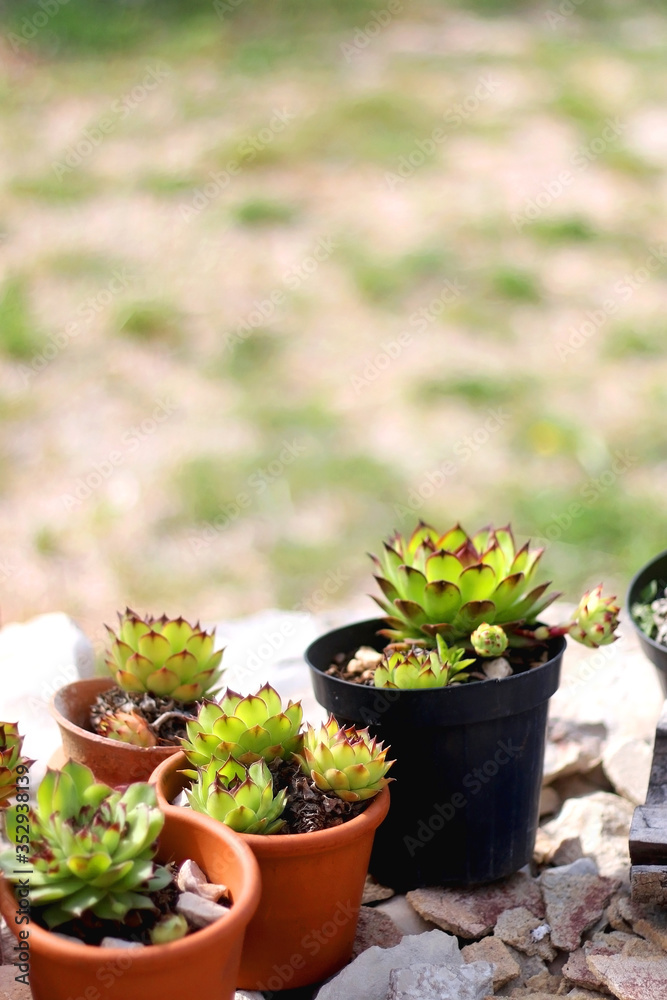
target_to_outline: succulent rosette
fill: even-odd
[[[17,791],[17,779],[20,775],[25,774],[34,761],[22,755],[23,736],[19,734],[17,723],[2,722],[0,726],[0,808],[6,808]]]
[[[374,683],[376,687],[407,689],[416,689],[437,688],[467,680],[468,676],[464,669],[474,663],[474,659],[463,659],[464,653],[463,648],[448,648],[440,635],[437,635],[437,650],[422,649],[416,646],[403,650],[388,649],[374,672]]]
[[[393,779],[385,777],[394,761],[385,761],[388,749],[369,736],[368,730],[345,729],[340,727],[334,717],[330,716],[327,722],[318,731],[309,725],[305,738],[302,752],[295,755],[304,774],[311,778],[317,788],[326,793],[333,793],[344,801],[357,802],[374,797]]]
[[[570,626],[568,634],[573,638],[585,645],[593,648],[613,642],[616,638],[615,631],[619,625],[618,618],[620,609],[614,597],[603,597],[601,583],[583,596],[575,612],[573,621]]]
[[[435,646],[435,636],[441,635],[449,645],[462,645],[482,656],[497,656],[503,633],[509,646],[527,646],[551,637],[568,634],[590,646],[613,641],[616,624],[614,598],[603,598],[598,587],[583,599],[576,621],[562,625],[537,627],[539,615],[561,594],[548,590],[550,583],[536,583],[536,574],[543,549],[530,549],[530,541],[517,548],[510,525],[500,528],[486,527],[470,536],[458,523],[443,535],[421,521],[408,539],[396,532],[385,544],[381,557],[371,556],[376,568],[376,578],[383,596],[374,598],[386,615],[387,628],[381,632],[394,643],[421,641]]]
[[[197,780],[186,793],[192,808],[224,823],[237,832],[252,834],[275,834],[285,825],[280,817],[285,807],[287,792],[284,788],[274,797],[272,775],[263,759],[258,760],[247,769],[232,759],[222,764],[213,758],[206,767],[199,770]]]
[[[290,759],[293,752],[301,749],[303,738],[300,732],[303,714],[301,704],[289,702],[284,709],[280,696],[268,683],[255,694],[244,697],[229,690],[219,703],[207,700],[200,710],[197,719],[186,723],[187,739],[183,740],[183,748],[189,761],[195,768],[206,766],[212,758],[223,762],[230,756],[242,764],[249,765],[262,759],[269,762],[277,758]]]
[[[165,615],[158,619],[150,617],[143,619],[128,608],[123,615],[119,615],[120,624],[117,635],[107,626],[112,641],[106,663],[118,686],[129,692],[147,692],[162,697],[169,697],[180,702],[189,703],[199,700],[215,686],[219,679],[223,651],[214,649],[215,631],[206,632],[197,624],[193,626],[180,617],[172,620]]]
[[[101,718],[98,725],[99,735],[135,746],[146,747],[152,747],[157,745],[157,739],[146,720],[138,712],[118,710],[112,714],[107,715]]]
[[[123,792],[96,781],[90,768],[69,760],[59,772],[48,770],[37,791],[37,806],[26,813],[14,807],[7,812],[7,835],[16,846],[0,859],[6,877],[15,883],[21,876],[21,866],[17,865],[17,853],[24,850],[22,839],[27,833],[30,839],[25,856],[29,865],[30,904],[44,907],[43,916],[50,929],[88,912],[102,919],[121,920],[133,909],[155,909],[149,893],[165,887],[171,880],[170,871],[154,862],[158,837],[165,819],[157,804],[155,789],[147,783],[134,783]]]

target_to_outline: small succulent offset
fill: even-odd
[[[223,762],[230,757],[246,766],[263,759],[268,763],[278,757],[288,760],[294,752],[301,749],[303,738],[300,732],[303,713],[300,703],[290,702],[284,709],[280,696],[268,683],[255,694],[244,697],[229,690],[219,703],[206,701],[199,712],[197,719],[186,724],[188,739],[182,741],[188,761],[196,768],[205,766],[213,759]],[[195,772],[186,772],[192,777],[196,777]]]
[[[330,716],[327,722],[317,731],[309,724],[302,752],[294,755],[300,764],[302,772],[312,779],[317,788],[324,792],[331,793],[348,802],[357,802],[375,797],[392,779],[385,776],[394,762],[385,760],[389,748],[369,737],[368,730],[345,729],[340,727],[334,717]]]
[[[550,583],[535,584],[535,574],[544,549],[530,550],[530,542],[517,549],[510,525],[500,528],[486,527],[471,536],[458,524],[442,535],[421,521],[408,539],[396,532],[385,544],[381,558],[372,556],[383,597],[375,599],[386,615],[387,628],[381,632],[394,643],[418,641],[434,647],[437,634],[450,645],[461,646],[481,656],[497,656],[504,639],[510,647],[529,646],[564,634],[592,648],[615,641],[619,609],[614,597],[603,597],[601,585],[585,594],[570,621],[556,626],[538,626],[538,616],[561,594],[547,591]]]
[[[34,761],[22,755],[23,736],[19,734],[17,723],[1,722],[0,727],[0,810],[8,807],[11,799],[17,794],[17,781],[20,785],[20,778],[26,774]]]
[[[99,734],[105,737],[136,746],[145,747],[156,746],[158,741],[146,720],[138,712],[117,710],[115,713],[104,716],[99,722]]]
[[[413,645],[404,650],[388,649],[374,672],[374,683],[376,687],[405,689],[421,689],[442,687],[469,679],[464,669],[474,663],[474,659],[462,659],[464,652],[463,648],[448,648],[441,635],[436,635],[437,650],[429,650]]]
[[[159,697],[168,697],[186,704],[199,700],[214,687],[219,679],[222,651],[214,651],[214,632],[206,632],[197,624],[193,626],[181,618],[171,620],[165,615],[158,619],[149,616],[144,620],[128,608],[123,615],[119,615],[120,624],[117,635],[107,626],[111,639],[111,645],[106,662],[119,687],[128,692],[148,692]]]
[[[227,762],[221,765],[219,760],[212,759],[207,767],[199,769],[196,781],[186,793],[192,808],[224,823],[237,832],[252,834],[270,834],[278,832],[285,824],[280,817],[285,807],[287,792],[284,788],[275,797],[273,791],[273,778],[264,760],[260,759],[251,764],[247,770],[230,757]]]
[[[167,886],[172,877],[168,869],[155,863],[156,841],[164,822],[164,816],[157,806],[155,789],[147,783],[136,783],[121,792],[96,781],[90,768],[69,760],[60,772],[48,770],[37,791],[37,807],[26,812],[14,807],[7,813],[7,834],[17,848],[0,859],[6,878],[17,882],[22,873],[16,871],[16,850],[24,851],[30,864],[30,902],[33,907],[44,907],[43,916],[48,927],[53,928],[88,911],[100,918],[122,921],[131,909],[154,909],[149,893]],[[30,843],[22,846],[27,833]]]

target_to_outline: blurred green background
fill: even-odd
[[[445,527],[512,522],[517,534],[551,543],[543,565],[570,599],[601,578],[623,595],[631,572],[667,543],[665,415],[667,400],[667,199],[666,16],[647,3],[560,0],[538,5],[482,0],[462,5],[420,2],[197,0],[33,0],[0,5],[0,130],[0,485],[2,612],[4,621],[58,608],[73,614],[92,635],[120,607],[217,619],[277,606],[325,610],[371,588],[368,558],[392,529],[410,530],[419,516]]]

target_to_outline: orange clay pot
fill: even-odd
[[[97,780],[112,786],[125,785],[132,782],[148,780],[153,771],[160,763],[180,750],[180,746],[137,747],[97,735],[89,729],[90,709],[98,694],[114,685],[115,681],[110,677],[76,680],[56,691],[51,702],[51,712],[60,729],[65,760],[72,759],[89,767],[93,772]]]
[[[351,958],[360,906],[375,830],[383,820],[389,808],[389,788],[384,788],[361,815],[341,825],[317,832],[294,835],[263,835],[234,834],[251,848],[259,864],[262,886],[260,906],[247,931],[241,962],[238,985],[242,989],[275,991],[315,983],[339,971]],[[180,809],[169,804],[189,782],[178,770],[187,766],[185,755],[180,753],[161,764],[152,777],[161,807],[169,814]],[[197,814],[215,828],[224,825],[203,814]]]
[[[229,914],[209,926],[175,942],[141,949],[104,948],[67,941],[35,924],[16,925],[17,906],[12,887],[5,879],[0,879],[0,911],[16,938],[21,930],[28,932],[29,978],[33,1000],[146,1000],[153,997],[163,1000],[185,1000],[192,996],[194,983],[200,995],[221,1000],[231,1000],[234,996],[245,929],[259,902],[260,883],[257,863],[247,845],[221,824],[203,823],[195,813],[188,815],[172,809],[167,815],[159,840],[158,859],[163,862],[194,859],[212,882],[225,884],[230,888],[233,904]],[[16,967],[16,976],[25,970]]]

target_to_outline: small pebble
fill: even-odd
[[[180,896],[176,905],[176,911],[182,914],[195,927],[204,927],[229,914],[229,909],[202,897],[192,892],[184,892]]]

